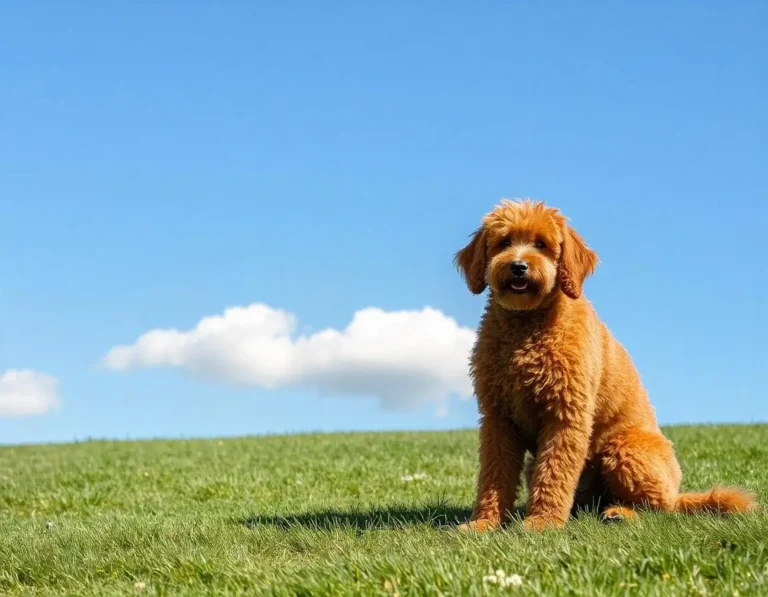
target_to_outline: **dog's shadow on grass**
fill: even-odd
[[[440,528],[450,528],[469,521],[472,509],[442,505],[415,508],[399,507],[401,506],[367,510],[329,510],[297,514],[288,514],[284,516],[256,514],[239,520],[238,522],[250,528],[276,527],[285,530],[297,527],[304,527],[312,529],[327,530],[342,528],[352,528],[358,531],[375,530],[395,530],[424,525]],[[515,516],[523,517],[524,508],[517,508]]]

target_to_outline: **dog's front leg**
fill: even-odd
[[[553,418],[544,423],[540,433],[525,522],[526,529],[541,530],[546,527],[562,527],[568,518],[574,499],[579,478],[584,466],[589,447],[591,424],[583,418],[575,419],[567,418],[559,419]]]
[[[477,494],[471,522],[460,527],[463,530],[473,530],[482,531],[496,528],[502,523],[504,517],[514,505],[522,467],[524,451],[514,428],[507,418],[494,409],[483,414],[480,424],[480,445],[479,449],[480,469],[477,484]]]

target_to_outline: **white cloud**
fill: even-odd
[[[436,418],[444,418],[448,416],[449,412],[447,406],[444,404],[439,404],[433,411],[433,416]]]
[[[60,406],[60,400],[57,393],[58,383],[57,379],[46,374],[31,370],[8,370],[0,374],[0,417],[19,417],[31,415],[41,415]]]
[[[476,334],[438,310],[429,307],[416,311],[386,311],[376,308],[366,308],[355,313],[349,325],[343,330],[327,329],[308,334],[296,334],[297,318],[291,314],[264,304],[252,304],[248,306],[227,308],[223,314],[204,318],[192,330],[156,329],[143,334],[133,345],[113,347],[104,359],[105,366],[115,370],[123,370],[156,367],[179,367],[195,376],[268,388],[291,387],[310,389],[322,394],[377,398],[383,406],[390,408],[408,408],[424,402],[443,402],[450,394],[468,398],[473,393],[468,376],[468,356]]]

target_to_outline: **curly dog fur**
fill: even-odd
[[[609,518],[629,518],[637,507],[676,512],[712,511],[725,513],[751,510],[755,499],[743,490],[717,487],[706,493],[679,493],[681,473],[671,441],[664,437],[630,356],[599,319],[591,304],[582,295],[583,281],[594,271],[599,259],[559,211],[540,202],[504,200],[487,215],[467,246],[456,254],[455,261],[472,293],[479,294],[491,287],[471,359],[471,373],[480,413],[480,469],[472,521],[462,528],[481,531],[499,526],[515,502],[527,451],[535,456],[527,473],[530,491],[525,523],[528,529],[563,526],[574,508],[601,499],[611,505],[603,514]]]

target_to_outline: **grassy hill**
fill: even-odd
[[[525,595],[768,595],[768,518],[762,505],[757,513],[729,518],[647,514],[636,521],[605,526],[590,514],[571,522],[566,529],[537,535],[524,532],[519,523],[490,535],[468,536],[456,532],[454,522],[468,519],[477,467],[475,431],[437,433],[338,434],[195,441],[89,442],[69,445],[0,447],[0,595],[198,595],[202,594],[349,595],[475,595],[503,593]],[[768,494],[768,426],[679,427],[666,429],[680,453],[685,489],[704,489],[716,482],[738,484],[757,491],[762,504]],[[498,569],[522,576],[522,586],[503,589],[482,579]]]

